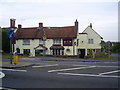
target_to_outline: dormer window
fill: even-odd
[[[61,39],[53,39],[53,44],[57,44],[57,45],[61,44]]]

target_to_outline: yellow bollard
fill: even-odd
[[[14,60],[14,64],[18,64],[18,56],[15,55],[13,56]]]

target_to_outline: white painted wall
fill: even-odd
[[[53,39],[47,39],[45,42],[45,47],[47,47],[48,48],[46,54],[47,54],[51,55],[50,50],[50,48],[53,44]]]
[[[101,44],[100,46],[101,40],[101,36],[96,32],[92,29],[90,29],[92,28],[88,26],[83,32],[83,33],[87,33],[87,38],[89,39],[93,39],[94,40],[94,44],[90,44],[88,43],[87,48],[92,49],[90,48],[95,49],[101,49]],[[88,40],[86,41],[88,42]]]
[[[17,47],[18,48],[20,49],[20,53],[23,54],[23,49],[30,49],[31,55],[34,56],[35,56],[35,49],[33,49],[39,45],[39,39],[32,39],[34,40],[30,39],[30,45],[23,45],[23,40],[21,39],[18,40],[16,40],[15,49],[15,51]]]
[[[33,57],[34,55],[35,57],[35,49],[33,48],[37,48],[35,47],[39,46],[39,39],[32,39],[34,40],[30,39],[30,45],[23,45],[23,40],[21,39],[18,40],[16,40],[15,49],[18,48],[20,49],[20,53],[23,54],[23,49],[30,49],[30,51]],[[46,54],[51,55],[50,48],[53,44],[53,39],[47,39],[45,42],[45,47],[47,47],[48,48],[46,52]],[[64,48],[64,55],[73,55],[73,46],[64,46],[65,50]],[[77,53],[76,52],[76,45],[74,48],[75,52],[74,50],[76,56]],[[61,39],[61,44],[63,47],[63,39]],[[70,49],[70,52],[67,52],[66,49]]]
[[[86,51],[85,50],[85,55],[87,55],[88,42],[88,39],[87,34],[79,34],[78,33],[77,38],[79,41],[78,42],[78,46],[76,46],[76,52],[77,54],[78,51],[77,50],[80,49],[85,49]],[[77,40],[76,41],[77,43]]]

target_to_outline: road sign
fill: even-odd
[[[14,30],[9,30],[8,32],[8,36],[10,39],[11,41],[14,37]]]

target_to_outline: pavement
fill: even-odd
[[[0,67],[5,68],[17,68],[26,67],[34,65],[33,63],[27,62],[20,62],[17,64],[13,64],[15,63],[10,64],[10,62],[0,62]]]

